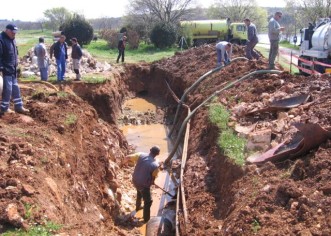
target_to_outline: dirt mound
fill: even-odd
[[[14,114],[5,114],[0,121],[1,128],[0,133],[0,170],[1,174],[0,181],[0,233],[12,227],[26,228],[45,227],[50,223],[60,225],[62,231],[72,235],[81,233],[91,235],[124,235],[125,231],[115,227],[115,220],[119,212],[122,193],[119,189],[119,179],[125,179],[117,164],[126,153],[128,149],[128,145],[123,135],[114,124],[107,123],[100,119],[96,110],[72,91],[70,86],[64,85],[60,87],[61,91],[51,90],[43,84],[31,84],[22,89],[26,101],[26,107],[30,109],[29,116]],[[99,93],[96,84],[90,88],[84,87],[85,94],[92,93],[97,97],[107,99],[112,90],[112,83],[99,85]],[[105,113],[111,114],[114,108],[102,106]]]
[[[189,221],[181,227],[182,235],[329,235],[331,231],[330,197],[329,184],[331,176],[330,169],[330,141],[321,144],[318,148],[296,158],[276,163],[266,163],[259,166],[247,164],[243,167],[239,167],[222,154],[221,150],[217,146],[218,129],[209,122],[208,111],[205,106],[195,114],[191,124],[192,128],[189,143],[189,154],[184,181]],[[271,140],[269,147],[285,140],[292,131],[294,123],[317,123],[324,127],[330,126],[330,77],[326,75],[319,77],[310,77],[296,76],[284,72],[280,74],[268,74],[254,75],[220,94],[215,98],[231,112],[231,126],[249,127],[254,125],[254,131],[270,130]],[[199,78],[216,66],[216,52],[213,46],[203,46],[179,53],[172,58],[166,59],[153,65],[154,76],[167,80],[176,94],[180,98],[184,91]],[[188,97],[185,103],[193,109],[213,93],[218,91],[230,82],[234,81],[251,72],[267,69],[267,59],[263,59],[256,61],[249,61],[243,60],[234,62],[222,70],[210,76],[204,81]],[[274,101],[303,94],[309,95],[309,100],[305,103],[293,108],[247,114],[252,111],[267,107]],[[243,47],[234,47],[234,57],[243,56]],[[182,112],[181,120],[187,113]]]

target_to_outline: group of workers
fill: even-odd
[[[40,72],[41,80],[46,81],[48,80],[48,69],[50,64],[50,60],[54,54],[56,62],[57,68],[57,82],[61,82],[65,80],[64,78],[66,69],[66,62],[68,58],[67,52],[68,48],[66,41],[65,43],[66,37],[62,32],[59,38],[50,48],[50,57],[48,54],[43,37],[39,37],[39,44],[36,45],[34,49],[34,53],[37,58],[38,66]],[[76,75],[75,81],[81,80],[81,75],[79,70],[80,66],[80,61],[83,55],[82,50],[78,42],[77,38],[73,37],[75,38],[71,38],[72,50],[71,55],[72,59],[73,69]]]
[[[278,53],[280,37],[281,32],[285,31],[283,26],[282,28],[278,22],[282,16],[282,12],[276,12],[269,22],[268,27],[268,35],[270,43],[269,58],[269,65],[268,69],[275,69],[275,60]],[[246,50],[246,57],[250,60],[254,59],[258,60],[260,56],[254,50],[254,48],[258,42],[257,30],[255,25],[248,18],[243,21],[247,27],[247,42],[245,52]],[[217,58],[217,66],[227,65],[231,61],[232,49],[232,44],[226,41],[221,41],[216,44]]]
[[[29,113],[28,109],[24,108],[20,90],[17,79],[18,67],[18,50],[15,38],[18,28],[15,24],[8,24],[5,29],[0,35],[0,73],[2,73],[2,99],[0,107],[0,115],[7,113],[13,113],[14,111],[10,109],[10,101],[12,97],[14,104],[14,108],[15,112],[25,114]],[[50,52],[50,58],[49,58],[44,41],[43,37],[39,37],[39,42],[34,49],[34,53],[37,57],[38,68],[40,72],[41,80],[46,81],[48,80],[48,69],[53,53],[56,60],[57,68],[57,81],[59,82],[64,81],[64,76],[66,68],[66,60],[68,60],[66,38],[62,33],[57,42],[52,45]],[[83,54],[81,48],[78,43],[76,38],[71,38],[72,48],[73,69],[76,74],[76,80],[80,80],[81,76],[79,70],[80,60]]]

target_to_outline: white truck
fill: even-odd
[[[301,42],[299,56],[298,64],[300,72],[304,74],[329,73],[331,73],[331,18],[322,18],[314,27],[311,23],[308,28],[301,29]]]

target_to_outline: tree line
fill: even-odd
[[[286,7],[282,9],[272,8],[263,8],[258,6],[255,0],[215,0],[213,5],[206,9],[202,9],[195,5],[195,0],[131,0],[128,6],[125,17],[116,18],[106,17],[86,20],[84,16],[69,11],[63,7],[49,9],[44,12],[44,17],[36,22],[24,22],[18,21],[17,23],[21,29],[49,29],[54,31],[63,30],[70,26],[77,25],[75,22],[79,22],[81,26],[89,30],[82,34],[82,44],[88,44],[93,38],[94,30],[101,32],[104,37],[108,36],[107,41],[115,40],[114,35],[125,32],[132,35],[135,40],[135,44],[140,41],[151,42],[160,47],[164,47],[172,45],[175,41],[177,36],[180,32],[179,21],[184,20],[217,19],[230,18],[232,22],[242,22],[244,18],[249,18],[257,27],[259,32],[266,31],[267,22],[273,15],[275,11],[279,10],[283,11],[283,17],[280,22],[286,29],[285,37],[290,37],[297,34],[301,28],[305,27],[310,23],[315,24],[319,18],[330,17],[331,5],[331,0],[286,0]],[[0,20],[0,26],[4,27],[7,22]],[[114,42],[110,42],[109,45],[114,48]],[[162,42],[165,40],[170,42]]]

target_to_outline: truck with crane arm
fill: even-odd
[[[308,28],[301,29],[301,42],[299,54],[298,63],[299,71],[304,74],[325,73],[331,73],[331,18],[321,18],[318,22],[315,27],[311,23]]]
[[[181,21],[180,24],[182,31],[182,36],[187,39],[191,40],[193,46],[199,46],[205,44],[213,43],[219,41],[228,41],[232,43],[237,44],[244,45],[247,41],[247,29],[244,23],[231,23],[230,19],[228,18],[224,20],[201,20],[185,21]]]

